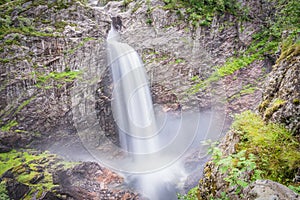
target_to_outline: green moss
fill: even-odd
[[[81,71],[73,71],[55,72],[51,72],[47,74],[44,74],[33,71],[32,76],[36,78],[37,82],[36,86],[42,88],[46,89],[50,89],[54,87],[60,88],[61,87],[65,84],[69,82],[73,82],[74,80],[79,78],[82,73]],[[52,83],[52,81],[55,81],[55,83]],[[51,83],[53,84],[51,85],[47,85]]]
[[[300,100],[298,99],[293,99],[293,103],[297,105],[300,104]]]
[[[35,96],[34,96],[30,98],[21,103],[20,107],[19,105],[15,113],[18,113],[20,111],[26,106],[34,99],[37,97]]]
[[[249,87],[242,89],[240,92],[241,95],[249,94],[253,94],[257,89],[257,87]]]
[[[266,124],[260,116],[249,111],[246,111],[241,114],[236,116],[235,120],[232,126],[233,130],[240,135],[241,141],[238,145],[238,151],[245,150],[248,154],[252,154],[256,155],[256,163],[259,169],[263,171],[263,179],[270,179],[285,184],[291,183],[295,173],[300,165],[300,152],[298,151],[299,145],[297,141],[287,129],[280,125],[272,123]]]
[[[11,62],[10,61],[10,60],[6,58],[2,59],[4,58],[0,58],[0,63],[4,63],[3,64]]]
[[[50,3],[47,1],[33,1],[31,5],[25,6],[24,5],[28,0],[18,0],[16,1],[11,1],[5,4],[0,5],[0,9],[4,11],[0,13],[0,39],[2,40],[7,35],[13,33],[18,33],[23,35],[30,36],[40,37],[47,36],[49,37],[54,36],[53,34],[42,32],[36,28],[34,23],[40,19],[36,18],[35,19],[22,16],[22,13],[27,10],[34,6],[46,5],[50,8],[52,7],[58,10],[66,8],[75,2],[73,1],[54,1]],[[18,26],[16,26],[12,23],[11,14],[17,7],[20,14],[13,20],[18,20]],[[65,25],[62,23],[54,24],[58,26],[58,29],[60,29]],[[5,41],[9,44],[14,41]],[[40,21],[43,23],[49,23],[46,21]],[[79,2],[85,2],[84,0]]]
[[[55,155],[44,152],[41,153],[33,150],[27,150],[24,152],[14,150],[6,153],[0,153],[0,176],[8,170],[12,172],[18,181],[29,186],[31,191],[23,199],[32,199],[33,196],[37,195],[37,197],[42,195],[43,192],[52,190],[56,185],[53,184],[52,172],[58,167],[66,169],[73,166],[78,163],[72,163],[63,161],[55,156]],[[41,177],[37,184],[32,181],[37,178],[37,177]],[[1,184],[0,189],[1,191]]]
[[[273,19],[265,23],[260,32],[253,34],[253,40],[250,46],[247,47],[246,51],[240,52],[227,60],[224,65],[215,67],[215,72],[210,75],[207,79],[198,81],[189,91],[192,94],[205,89],[213,83],[224,77],[232,74],[236,71],[247,66],[256,60],[260,60],[265,58],[265,56],[273,56],[278,49],[283,32],[287,30],[289,34],[288,38],[283,41],[281,45],[282,47],[282,53],[280,57],[277,61],[277,63],[284,59],[289,59],[299,54],[300,50],[300,41],[298,37],[299,31],[299,11],[300,5],[299,1],[293,0],[288,2],[281,0],[277,0],[274,9],[274,15]],[[167,5],[173,5],[169,8],[176,8],[176,0],[166,0]],[[197,12],[193,12],[192,18],[196,21],[200,19]],[[197,8],[198,5],[194,5],[193,9]],[[239,10],[233,7],[234,8],[230,11]],[[218,9],[219,5],[215,5],[216,9]],[[206,12],[206,7],[202,7]],[[224,12],[224,9],[219,10]],[[195,3],[197,1],[191,1]],[[211,3],[216,1],[210,1]],[[205,21],[209,23],[209,20]]]
[[[266,100],[264,100],[259,106],[259,110],[260,112],[264,112],[265,109],[269,106],[270,102],[268,99]]]
[[[6,35],[14,33],[16,33],[28,36],[32,36],[41,37],[45,36],[50,37],[54,36],[54,35],[50,33],[46,33],[38,31],[33,27],[31,25],[30,27],[26,27],[16,28],[13,27],[5,29],[0,31],[0,39],[3,39]]]
[[[20,45],[20,35],[18,34],[13,34],[10,39],[6,39],[4,42],[5,45]]]
[[[63,31],[66,25],[67,27],[68,23],[64,21],[57,21],[57,23],[56,21],[54,25],[55,27],[58,31]]]
[[[268,108],[267,107],[264,113],[264,117],[267,119],[269,119],[273,114],[275,112],[281,108],[286,102],[286,101],[278,98],[276,99],[274,99],[270,104]]]
[[[260,60],[264,58],[264,54],[269,53],[271,54],[275,52],[278,46],[278,41],[269,41],[265,40],[265,36],[263,36],[259,35],[254,41],[242,55],[228,58],[226,62],[223,65],[219,66],[215,66],[215,71],[207,78],[206,79],[197,81],[192,87],[189,91],[189,93],[195,93],[199,91],[200,89],[203,90],[210,86],[213,83],[218,81],[224,77],[231,75],[237,71],[248,66],[256,60]],[[254,92],[253,89],[252,92]],[[264,38],[259,38],[262,37]],[[246,91],[249,92],[251,91]]]
[[[180,58],[176,59],[175,62],[177,64],[186,62],[185,61],[185,60]]]
[[[227,102],[228,100],[229,102],[235,99],[237,99],[244,95],[251,94],[253,94],[257,89],[257,87],[253,86],[251,85],[253,84],[247,84],[249,85],[244,85],[240,91],[231,96],[227,98]]]
[[[278,63],[283,60],[285,59],[289,59],[295,56],[298,56],[300,53],[300,41],[299,39],[296,43],[286,48],[286,50],[283,50],[280,56],[277,60],[276,63]]]
[[[10,131],[12,129],[10,128],[14,128],[13,127],[18,125],[18,122],[15,120],[11,120],[13,121],[9,121],[8,123],[1,127],[1,131],[6,132]]]
[[[288,188],[299,194],[300,194],[300,185],[296,186],[292,185],[289,185]]]

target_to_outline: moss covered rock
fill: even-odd
[[[266,121],[271,121],[283,124],[296,135],[300,135],[300,106],[298,102],[300,95],[300,70],[299,66],[300,60],[300,45],[299,41],[294,44],[289,46],[287,49],[283,49],[280,57],[277,61],[267,79],[265,84],[265,88],[263,94],[263,101],[260,105],[259,109],[261,113]]]

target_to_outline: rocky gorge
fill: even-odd
[[[217,133],[213,139],[220,140],[220,144],[213,149],[212,159],[202,168],[197,166],[209,159],[207,155],[199,157],[195,153],[184,159],[186,168],[197,168],[184,182],[184,188],[188,193],[177,198],[186,199],[299,199],[299,176],[300,158],[299,154],[300,92],[299,79],[299,3],[292,1],[288,3],[281,1],[239,1],[239,6],[232,1],[204,1],[200,6],[192,0],[189,5],[182,1],[150,0],[138,1],[102,1],[96,2],[74,1],[2,1],[0,8],[1,19],[0,106],[0,142],[1,176],[0,195],[1,199],[143,199],[141,194],[128,184],[123,174],[100,164],[93,153],[100,149],[111,158],[123,156],[118,152],[110,152],[110,145],[118,145],[117,125],[114,121],[111,106],[113,86],[106,57],[106,44],[105,40],[111,24],[111,16],[120,16],[122,20],[121,37],[141,55],[150,81],[153,102],[162,112],[171,113],[190,111],[200,112],[209,110],[218,113],[213,120],[219,122],[211,125]],[[235,115],[248,110],[255,112],[263,120],[255,123],[262,127],[268,124],[279,124],[293,136],[278,136],[286,139],[274,151],[293,152],[290,154],[275,154],[275,158],[281,156],[282,160],[265,162],[253,159],[250,155],[261,157],[265,153],[263,144],[259,143],[256,150],[246,142],[254,138],[247,135],[250,131],[244,128],[243,123],[255,127],[250,120],[237,122],[230,128]],[[264,170],[269,162],[288,163],[288,167],[273,176],[268,170],[257,179],[253,174],[259,170]],[[247,118],[256,119],[252,114],[244,114]],[[273,148],[267,148],[268,155],[272,155]],[[242,160],[252,161],[247,166]],[[221,172],[225,165],[228,173]],[[271,145],[267,137],[257,141],[265,140]],[[239,178],[246,183],[235,182]],[[246,154],[237,154],[246,149]],[[231,173],[231,169],[235,169],[238,173]],[[279,144],[279,138],[272,135]],[[267,127],[260,133],[268,132]],[[282,149],[287,145],[291,149]],[[272,133],[279,130],[272,128]],[[274,167],[270,171],[279,169]]]

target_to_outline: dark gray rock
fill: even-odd
[[[48,192],[50,191],[46,192],[46,194],[41,198],[39,199],[44,200],[61,200],[63,199],[58,197],[52,192]]]
[[[273,181],[269,180],[258,180],[256,181],[245,188],[243,194],[244,194],[244,198],[242,199],[249,200],[298,200],[300,199],[300,195],[295,193],[287,187],[283,185]]]
[[[13,149],[11,147],[1,144],[0,145],[0,153],[5,153],[10,151]]]
[[[11,179],[5,184],[7,184],[6,188],[8,192],[9,197],[14,200],[19,200],[23,197],[30,191],[30,187],[29,186],[19,182],[13,179]]]

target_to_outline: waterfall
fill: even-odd
[[[151,200],[172,200],[177,199],[176,194],[183,186],[181,185],[191,171],[199,169],[190,169],[186,172],[184,164],[188,156],[197,157],[191,149],[195,146],[199,147],[200,142],[209,139],[215,140],[220,134],[220,130],[216,130],[221,126],[222,121],[215,118],[220,115],[213,112],[182,112],[175,114],[162,112],[158,113],[154,112],[149,85],[143,63],[137,52],[133,48],[127,44],[122,42],[118,31],[112,25],[107,38],[107,44],[108,64],[111,70],[113,82],[112,107],[114,119],[118,126],[120,145],[125,158],[118,161],[111,162],[113,167],[125,173],[129,184],[133,185],[141,194]],[[203,148],[198,155],[199,159],[205,158],[207,150]]]
[[[130,153],[139,154],[152,153],[157,150],[155,139],[153,137],[156,133],[156,123],[152,101],[151,95],[147,78],[143,63],[137,52],[132,47],[125,43],[120,42],[120,36],[117,30],[112,26],[107,38],[108,52],[108,61],[111,69],[113,80],[112,108],[115,120],[119,129],[119,138],[121,146],[124,150]]]
[[[163,168],[153,173],[152,169],[160,168],[160,164],[168,163],[170,158],[168,158],[168,152],[162,153],[158,152],[166,145],[161,141],[171,141],[162,139],[166,137],[162,134],[158,134],[155,116],[147,76],[141,59],[136,51],[132,47],[125,43],[120,42],[120,36],[117,30],[112,25],[107,38],[108,63],[111,69],[113,81],[112,108],[115,120],[118,126],[120,143],[122,150],[126,152],[130,162],[126,161],[121,164],[130,166],[132,172],[127,175],[130,183],[142,193],[142,195],[152,200],[167,199],[172,199],[176,198],[176,193],[170,185],[172,181],[168,180],[175,174],[172,171],[177,169]]]

